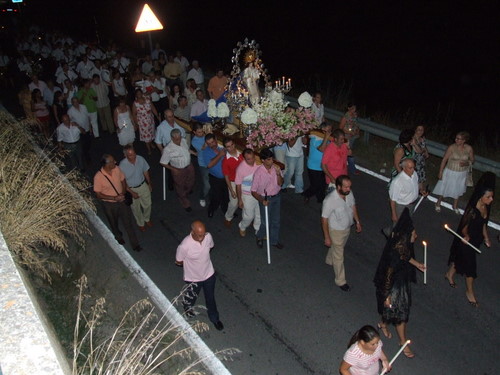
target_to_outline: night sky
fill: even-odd
[[[301,2],[279,1],[222,1],[164,0],[149,3],[164,25],[166,30],[153,33],[153,41],[158,40],[166,51],[181,49],[190,60],[196,58],[206,67],[223,65],[228,71],[233,47],[246,37],[260,42],[264,61],[273,77],[287,75],[297,82],[303,83],[313,92],[321,81],[320,91],[336,92],[343,83],[352,86],[350,99],[369,115],[379,112],[404,112],[409,108],[426,113],[429,118],[434,117],[439,103],[442,112],[450,105],[454,106],[453,127],[471,129],[496,129],[494,108],[499,97],[499,34],[496,22],[498,13],[493,1],[383,1],[311,1]],[[70,1],[52,0],[29,3],[30,13],[43,15],[42,19],[73,34],[95,39],[94,15],[97,21],[100,36],[103,41],[111,39],[140,51],[139,38],[133,31],[143,2],[107,0],[100,3],[94,0],[78,0]]]

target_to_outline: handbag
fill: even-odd
[[[126,191],[125,194],[125,198],[124,203],[128,206],[132,205],[133,201],[133,197],[131,193],[128,191]],[[117,194],[118,195],[120,195],[117,190],[114,186],[110,179],[105,175],[103,173],[103,175],[110,183],[113,188]]]
[[[473,177],[472,172],[472,165],[470,165],[467,173],[466,182],[466,186],[469,187],[473,187],[474,185]]]

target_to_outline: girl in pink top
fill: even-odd
[[[389,364],[386,356],[382,350],[383,345],[379,334],[375,328],[369,325],[366,325],[356,332],[351,339],[348,345],[348,349],[344,355],[343,360],[339,369],[340,374],[345,375],[379,375],[379,360],[381,361],[384,369],[390,370]]]

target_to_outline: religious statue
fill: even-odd
[[[258,62],[256,58],[255,54],[253,50],[249,50],[245,55],[244,60],[246,64],[246,67],[243,72],[243,80],[247,88],[250,102],[253,106],[259,103],[260,99],[260,94],[258,84],[260,77],[260,72],[258,68]]]

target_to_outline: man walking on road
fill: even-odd
[[[176,253],[176,265],[183,267],[185,283],[189,285],[185,292],[183,300],[184,310],[187,317],[195,317],[193,306],[202,288],[205,296],[208,317],[218,331],[224,328],[223,323],[219,320],[219,316],[214,295],[216,278],[214,269],[210,257],[210,251],[214,246],[214,242],[211,234],[206,232],[206,228],[203,222],[199,221],[194,221],[191,226],[191,233],[185,237],[178,247]]]
[[[108,154],[104,154],[101,160],[101,164],[102,168],[94,175],[94,191],[98,199],[102,201],[105,214],[110,224],[112,233],[119,244],[125,244],[122,234],[118,226],[118,220],[121,220],[128,235],[133,250],[138,252],[142,250],[135,233],[132,218],[132,213],[129,206],[125,205],[125,192],[127,188],[125,177],[123,173],[117,165],[113,156]]]
[[[253,150],[247,148],[242,152],[244,160],[239,165],[236,170],[235,181],[238,200],[238,205],[242,210],[242,219],[239,225],[239,232],[241,237],[246,236],[246,229],[252,222],[256,234],[260,227],[261,220],[260,215],[259,202],[252,196],[251,191],[252,183],[254,174],[258,166],[255,162],[255,155]]]
[[[404,159],[401,163],[403,169],[391,182],[389,189],[389,197],[391,213],[391,225],[390,225],[382,230],[383,234],[388,237],[392,231],[393,227],[397,222],[404,208],[408,207],[410,216],[413,214],[414,209],[414,205],[419,195],[419,190],[418,177],[415,171],[415,163],[413,159]],[[427,196],[429,192],[421,191],[422,196]]]
[[[243,155],[237,150],[233,140],[228,138],[223,140],[223,144],[226,150],[226,155],[222,162],[222,170],[227,187],[229,201],[227,210],[225,213],[224,225],[229,228],[231,226],[232,220],[238,207],[238,200],[235,181],[236,169],[243,159]]]
[[[259,206],[261,219],[261,224],[256,236],[257,246],[263,248],[263,241],[266,234],[265,208],[267,205],[268,211],[270,244],[280,250],[285,246],[279,242],[280,220],[280,214],[281,198],[280,193],[283,182],[283,178],[279,166],[274,164],[273,153],[268,147],[261,151],[260,155],[262,163],[255,171],[252,183],[251,192],[252,196],[259,202]]]
[[[125,157],[120,163],[120,168],[125,176],[129,192],[132,194],[133,200],[131,207],[135,219],[140,231],[144,232],[146,229],[145,225],[150,227],[153,225],[150,218],[152,203],[151,198],[152,186],[149,171],[150,167],[146,160],[141,156],[137,155],[133,146],[127,144],[124,148],[124,153]]]
[[[344,265],[344,248],[349,236],[352,224],[356,223],[356,232],[360,233],[362,229],[357,210],[354,197],[351,191],[352,182],[347,175],[339,175],[335,181],[336,189],[329,194],[323,201],[321,220],[325,245],[329,247],[325,262],[333,267],[335,275],[335,283],[343,291],[347,292],[351,289],[346,280]]]

